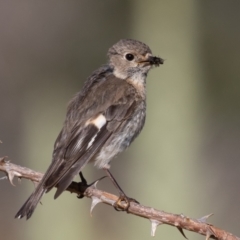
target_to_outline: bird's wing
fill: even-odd
[[[111,134],[112,133],[106,130],[106,125],[102,127],[100,131],[95,133],[92,137],[92,138],[88,143],[84,148],[78,150],[78,143],[74,144],[74,142],[72,145],[73,149],[69,148],[68,147],[68,152],[71,152],[71,154],[75,152],[77,154],[75,155],[69,155],[69,158],[65,158],[65,162],[61,164],[60,168],[57,169],[57,170],[52,177],[47,180],[46,184],[49,184],[49,186],[45,186],[50,190],[54,185],[58,187],[54,196],[55,200],[70,184],[75,175],[79,173],[81,170],[97,152],[104,144]],[[91,145],[92,146],[88,147],[87,147],[90,143]],[[93,143],[91,144],[92,139],[93,139]]]
[[[83,130],[84,132],[76,136],[68,147],[64,158],[65,160],[51,176],[47,181],[46,184],[50,184],[49,186],[45,185],[49,190],[54,186],[58,185],[58,188],[54,198],[56,198],[68,187],[75,175],[79,173],[84,166],[91,160],[98,151],[112,135],[117,132],[120,126],[124,125],[128,118],[126,118],[128,110],[124,109],[126,107],[129,109],[135,106],[132,102],[127,104],[122,104],[118,105],[120,112],[113,117],[108,113],[108,117],[112,118],[110,120],[104,121],[104,124],[99,131],[95,125],[91,124]],[[101,114],[98,118],[99,119],[103,117]]]
[[[70,127],[66,124],[57,140],[60,142],[55,144],[56,149],[54,155],[54,159],[47,172],[44,183],[44,187],[47,191],[51,190],[54,186],[58,186],[58,189],[55,195],[55,199],[67,188],[76,174],[80,172],[83,167],[90,161],[111,135],[117,132],[120,126],[124,124],[131,115],[132,110],[135,106],[135,93],[133,88],[128,85],[125,81],[111,77],[97,86],[94,96],[90,94],[85,97],[84,103],[88,105],[85,112],[81,114],[85,115],[76,117],[76,121],[70,132],[65,129]],[[105,95],[98,92],[102,90],[105,91]],[[68,113],[73,115],[77,113]]]

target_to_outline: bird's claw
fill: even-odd
[[[79,174],[81,181],[82,182],[78,182],[78,188],[80,193],[78,194],[77,198],[81,199],[82,198],[84,197],[84,193],[86,190],[88,188],[92,186],[98,182],[99,181],[106,177],[107,176],[104,176],[96,180],[90,184],[87,184],[87,180],[84,177],[81,171]]]
[[[114,209],[117,211],[124,211],[128,212],[129,206],[130,208],[130,203],[133,202],[139,204],[139,202],[138,201],[123,194],[120,194],[119,198],[117,200],[114,205]],[[127,203],[124,205],[121,203],[123,202]]]

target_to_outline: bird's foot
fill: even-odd
[[[129,206],[130,208],[130,203],[133,202],[138,204],[140,203],[136,200],[127,196],[124,194],[120,194],[120,195],[117,201],[115,202],[114,207],[116,211],[124,211],[128,212]]]
[[[92,186],[99,181],[106,177],[107,176],[104,176],[98,179],[90,184],[87,184],[87,180],[84,177],[81,171],[79,174],[81,181],[82,182],[78,182],[78,184],[79,192],[80,192],[77,197],[80,199],[84,197],[84,193],[86,190],[88,188]]]

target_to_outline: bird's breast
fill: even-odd
[[[146,114],[146,105],[145,101],[143,101],[139,103],[131,117],[131,118],[127,119],[119,128],[117,132],[113,133],[109,139],[107,141],[99,152],[94,160],[95,165],[99,168],[108,168],[109,166],[109,162],[119,153],[125,150],[133,141],[139,134],[144,126]]]

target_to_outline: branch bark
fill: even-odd
[[[149,207],[145,206],[132,202],[131,202],[127,213],[131,214],[151,220],[151,235],[154,237],[157,226],[164,224],[170,225],[178,228],[178,229],[185,238],[185,235],[182,229],[195,232],[200,234],[206,236],[206,240],[210,238],[220,240],[240,240],[238,237],[228,232],[214,226],[208,223],[207,224],[207,220],[212,214],[203,217],[198,219],[194,219],[187,217],[182,214],[175,214],[169,213]],[[80,197],[84,196],[92,199],[91,212],[96,205],[101,202],[108,205],[113,206],[116,201],[118,200],[118,196],[100,190],[96,188],[97,182],[90,187],[86,189],[81,189],[81,185],[76,182],[72,182],[72,184],[68,187],[67,191],[78,194]],[[34,182],[34,183],[38,183],[44,175],[28,168],[17,165],[10,162],[5,156],[0,159],[0,170],[6,174],[6,177],[13,186],[14,186],[13,180],[15,176],[20,179],[24,178]],[[126,206],[125,202],[120,203],[120,208],[124,209]]]

